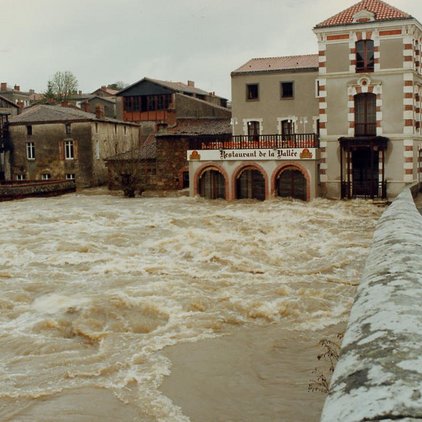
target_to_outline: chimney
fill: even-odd
[[[96,118],[99,119],[103,119],[105,115],[103,106],[97,105],[95,109]]]
[[[81,105],[82,110],[86,112],[89,112],[89,105],[88,101],[84,101]]]
[[[0,86],[0,90],[3,91],[7,91],[7,82],[1,82]]]
[[[168,123],[164,121],[159,121],[161,122],[157,122],[156,125],[157,132],[161,133],[166,131],[167,126],[168,128]]]
[[[20,86],[15,84],[14,89],[14,91],[19,92],[20,90]]]
[[[188,86],[191,87],[195,87],[195,82],[190,80],[188,80],[187,83]]]

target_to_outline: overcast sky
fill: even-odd
[[[145,77],[185,82],[192,79],[198,87],[230,99],[230,72],[252,58],[317,53],[317,44],[312,29],[316,24],[354,4],[358,0],[0,0],[1,9],[0,16],[0,80],[12,86],[18,83],[25,92],[31,88],[44,93],[48,81],[56,71],[71,71],[79,80],[79,89],[90,93],[102,85],[120,81],[131,84]],[[389,4],[409,13],[422,22],[422,0],[386,0]]]

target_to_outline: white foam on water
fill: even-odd
[[[376,221],[382,210],[365,201],[338,202],[319,199],[309,203],[275,200],[263,202],[241,201],[232,203],[191,198],[148,198],[126,199],[104,195],[73,194],[57,198],[25,200],[1,204],[0,223],[4,236],[0,258],[0,342],[2,353],[0,397],[22,397],[46,395],[71,387],[98,386],[110,389],[122,400],[142,407],[159,421],[187,421],[180,410],[158,391],[162,378],[170,372],[170,364],[160,352],[168,345],[220,335],[226,325],[286,323],[292,330],[317,329],[344,320],[350,307]]]

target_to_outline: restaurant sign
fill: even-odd
[[[267,160],[315,160],[317,157],[317,148],[284,148],[280,149],[224,149],[202,150],[187,150],[187,161],[221,161],[248,160],[252,161]]]

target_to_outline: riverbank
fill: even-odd
[[[319,420],[325,397],[325,393],[315,392],[308,392],[309,381],[315,377],[312,372],[315,367],[320,367],[321,363],[316,359],[321,350],[317,343],[324,337],[333,336],[345,327],[334,326],[322,331],[291,331],[281,324],[273,324],[264,327],[254,326],[231,328],[222,337],[190,343],[179,344],[168,348],[165,353],[172,363],[171,375],[164,380],[160,390],[182,409],[183,414],[189,417],[192,422],[265,422],[276,421],[315,422]]]

